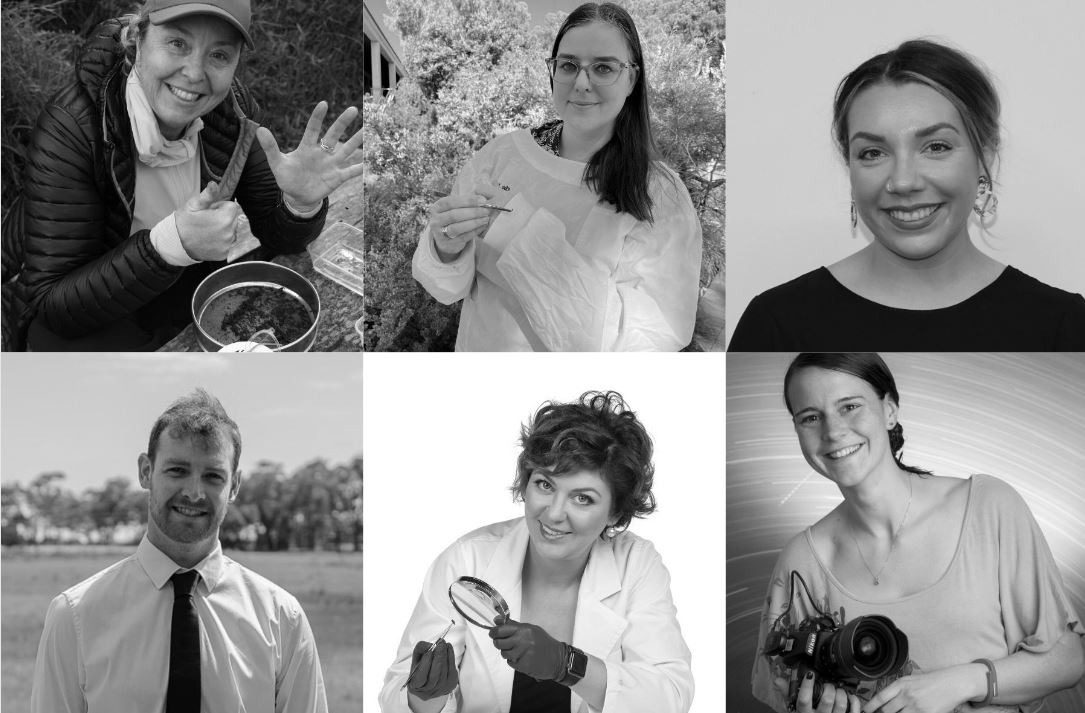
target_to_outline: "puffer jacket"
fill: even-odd
[[[30,306],[56,334],[71,338],[89,334],[118,319],[131,316],[147,330],[170,325],[178,330],[191,321],[190,300],[199,280],[225,263],[211,261],[182,268],[165,263],[152,245],[148,229],[131,234],[137,157],[125,100],[126,72],[119,38],[121,21],[109,20],[96,27],[76,63],[76,80],[54,96],[41,113],[31,140],[24,185],[24,263],[19,279],[29,298]],[[317,237],[325,222],[327,200],[318,215],[302,221],[287,211],[262,147],[253,140],[233,197],[248,216],[253,233],[272,254],[298,252]],[[259,107],[236,77],[230,96],[203,117],[200,189],[212,180],[220,182],[238,143],[246,116],[258,120]]]

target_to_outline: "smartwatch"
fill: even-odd
[[[581,650],[569,644],[566,660],[564,675],[556,682],[569,688],[579,682],[584,676],[586,672],[587,662],[587,655]]]

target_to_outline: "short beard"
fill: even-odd
[[[160,531],[169,539],[175,542],[189,544],[201,542],[215,536],[224,516],[224,513],[209,512],[207,527],[200,530],[181,526],[175,521],[171,522],[170,515],[174,504],[173,500],[182,500],[176,497],[165,503],[159,502],[152,491],[149,502],[149,508],[150,516]]]

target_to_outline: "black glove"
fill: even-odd
[[[450,644],[443,639],[439,639],[433,651],[429,651],[431,643],[423,641],[416,643],[413,653],[411,670],[415,673],[408,678],[408,691],[423,700],[428,700],[451,693],[458,684],[458,674],[453,650]]]
[[[540,627],[533,624],[521,623],[506,618],[503,623],[498,624],[489,631],[489,635],[505,660],[513,669],[539,680],[558,680],[565,676],[568,651],[568,645],[556,640]]]

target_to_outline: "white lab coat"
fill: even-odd
[[[572,644],[606,662],[607,684],[604,708],[598,712],[572,692],[570,713],[688,713],[694,690],[690,661],[691,655],[682,636],[671,595],[669,574],[651,543],[627,531],[610,542],[596,541],[580,583]],[[459,686],[448,698],[442,713],[509,713],[514,672],[493,645],[487,630],[466,623],[450,604],[448,586],[463,574],[482,578],[506,598],[513,620],[519,620],[521,605],[521,575],[529,537],[523,517],[481,528],[459,539],[436,559],[426,576],[424,586],[379,697],[383,713],[409,713],[407,690],[402,688],[409,671],[414,645],[419,641],[432,641],[452,619],[456,622],[445,638],[453,646],[459,670]]]
[[[669,168],[654,172],[650,181],[654,223],[642,222],[605,204],[581,181],[585,164],[556,156],[537,145],[529,131],[520,130],[495,138],[470,159],[457,178],[451,194],[468,196],[477,182],[506,186],[511,213],[498,213],[482,240],[472,240],[455,261],[443,264],[434,248],[428,225],[422,233],[412,262],[412,274],[433,297],[447,305],[463,299],[456,347],[458,351],[676,351],[686,346],[692,337],[698,299],[702,244],[700,222],[683,183]]]

